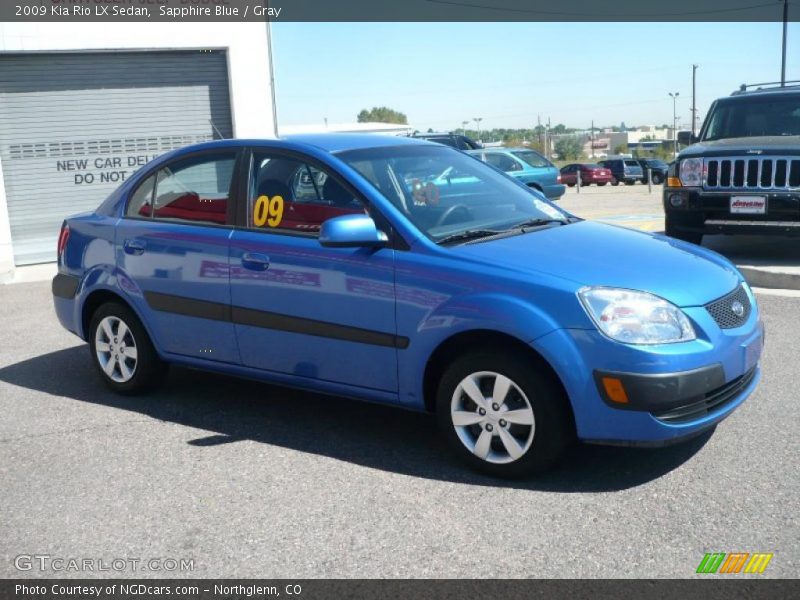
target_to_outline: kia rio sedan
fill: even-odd
[[[734,266],[712,251],[673,239],[582,220],[553,205],[525,185],[455,149],[415,139],[335,134],[266,141],[220,141],[186,148],[161,157],[137,172],[93,212],[67,218],[58,241],[59,272],[53,282],[54,307],[62,325],[88,342],[96,370],[112,390],[124,394],[143,393],[161,383],[169,364],[261,379],[278,384],[435,413],[453,450],[474,466],[497,476],[516,476],[541,470],[552,464],[572,440],[614,444],[662,445],[695,436],[730,415],[758,384],[763,328],[754,296]],[[442,173],[459,173],[457,183]]]

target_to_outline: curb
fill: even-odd
[[[746,265],[736,265],[751,287],[756,287],[776,289],[800,290],[800,272],[794,273],[783,271],[776,271],[769,268]]]

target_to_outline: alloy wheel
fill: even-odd
[[[530,449],[535,433],[535,420],[532,405],[520,387],[508,377],[496,372],[482,371],[469,374],[456,387],[451,399],[451,421],[460,440],[467,449],[480,459],[493,464],[506,464],[520,459]]]
[[[136,371],[138,356],[136,341],[131,330],[118,316],[107,316],[100,321],[95,333],[95,352],[98,362],[106,375],[116,383],[126,383],[132,379]]]

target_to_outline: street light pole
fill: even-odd
[[[463,122],[462,120],[462,127],[463,135],[466,136],[466,125],[467,125],[469,121],[468,120],[464,120]]]
[[[677,131],[677,124],[676,105],[677,97],[679,96],[679,92],[674,93],[670,92],[668,94],[673,100],[673,129],[674,151],[674,156],[677,156],[678,152]]]
[[[696,99],[696,71],[699,65],[693,64],[692,87],[692,109],[691,107],[692,118],[691,131],[693,137],[696,132],[696,122],[697,118]]]
[[[786,77],[786,60],[787,38],[788,9],[788,0],[783,0],[783,29],[782,52],[781,81],[781,87],[785,87]]]
[[[481,141],[481,134],[480,123],[482,120],[482,118],[476,118],[472,119],[474,120],[476,124],[477,130],[478,141]]]

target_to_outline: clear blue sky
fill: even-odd
[[[690,123],[691,87],[691,64],[699,64],[697,103],[701,119],[713,98],[728,94],[743,82],[777,81],[780,77],[781,23],[384,23],[275,23],[272,28],[279,121],[284,124],[321,123],[326,116],[330,122],[353,122],[360,109],[385,105],[406,113],[412,126],[440,130],[460,128],[463,120],[483,116],[482,128],[534,126],[538,115],[574,127],[588,127],[593,118],[596,125],[629,125],[670,123],[672,118],[672,101],[667,92],[680,92],[677,108],[680,123]],[[789,24],[787,79],[800,79],[800,23]]]

